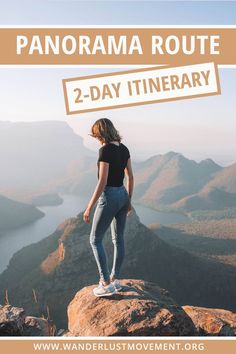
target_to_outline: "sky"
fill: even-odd
[[[0,120],[20,121],[61,120],[68,122],[75,132],[83,137],[85,145],[95,151],[98,147],[96,141],[88,136],[91,124],[98,118],[106,117],[111,119],[120,132],[135,159],[144,159],[156,154],[165,153],[171,150],[181,153],[187,157],[199,161],[205,158],[212,158],[218,163],[225,166],[236,162],[236,146],[235,142],[236,130],[235,116],[236,106],[236,93],[235,89],[236,75],[236,68],[220,68],[220,78],[222,94],[218,96],[199,98],[111,110],[70,116],[66,116],[62,86],[62,79],[72,77],[129,69],[129,67],[117,68],[55,68],[2,68],[0,70]],[[52,0],[12,1],[0,1],[1,10],[0,15],[0,25],[176,25],[213,25],[236,24],[236,1],[101,1]]]

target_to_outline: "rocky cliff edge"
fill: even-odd
[[[26,316],[23,308],[15,307],[8,304],[0,307],[0,336],[63,336],[67,337],[76,336],[188,336],[236,336],[236,314],[230,311],[225,310],[191,306],[187,305],[183,306],[179,306],[166,290],[153,283],[135,279],[124,279],[120,281],[124,289],[109,297],[98,298],[94,296],[92,290],[96,285],[87,286],[78,291],[67,307],[68,323],[68,329],[61,329],[57,330],[55,325],[50,321],[44,318],[30,316]]]
[[[161,288],[154,283],[139,280],[131,279],[120,281],[124,289],[110,297],[96,298],[92,292],[93,286],[84,287],[81,291],[78,292],[68,306],[68,332],[63,336],[200,336],[216,335],[229,336],[236,335],[236,314],[225,310],[204,308],[189,306],[179,306],[172,298],[167,290]]]

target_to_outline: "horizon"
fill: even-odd
[[[212,161],[221,167],[225,168],[230,166],[236,164],[236,159],[230,163],[226,164],[225,163],[221,163],[216,159],[212,156],[206,154],[206,155],[201,158],[197,159],[190,156],[191,154],[186,153],[179,151],[171,149],[165,151],[159,152],[145,153],[145,157],[144,155],[135,154],[135,147],[126,143],[129,148],[131,155],[132,161],[137,163],[146,161],[161,154],[161,156],[171,153],[178,154],[189,160],[192,160],[199,164],[203,161],[210,160]],[[93,144],[86,144],[86,140],[83,135],[80,135],[68,122],[60,120],[53,120],[47,119],[49,120],[35,121],[18,121],[4,120],[0,120],[0,124],[5,123],[18,124],[25,123],[29,124],[36,123],[47,123],[45,122],[54,123],[62,123],[68,125],[77,136],[82,139],[83,146],[91,151],[91,152],[98,153],[98,148],[100,147],[99,143],[94,139],[92,139]]]

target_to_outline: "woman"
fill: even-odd
[[[102,146],[99,150],[99,155],[97,163],[98,167],[98,182],[94,192],[82,217],[86,223],[90,223],[90,214],[94,204],[98,201],[94,214],[90,235],[90,242],[95,258],[97,264],[100,277],[99,285],[93,291],[95,296],[106,296],[114,294],[117,291],[121,290],[121,286],[119,280],[120,269],[124,258],[124,232],[126,220],[126,216],[131,213],[131,200],[133,189],[133,176],[130,155],[128,148],[121,142],[121,137],[111,121],[107,118],[96,120],[91,129],[91,136],[99,140]],[[106,253],[102,243],[104,235],[110,224],[111,226],[112,241],[114,245],[113,265],[110,275],[108,269]],[[127,177],[127,190],[123,183],[125,173]]]

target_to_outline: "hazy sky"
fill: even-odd
[[[164,153],[171,150],[183,153],[186,157],[198,160],[211,157],[217,162],[224,165],[236,162],[236,123],[235,119],[236,103],[235,83],[236,79],[236,69],[220,69],[220,77],[222,92],[220,96],[200,98],[128,108],[118,109],[95,113],[84,114],[67,117],[65,111],[61,80],[65,78],[117,70],[120,69],[88,68],[0,68],[0,120],[22,121],[51,120],[63,120],[68,122],[76,132],[85,138],[85,144],[94,149],[98,147],[97,143],[88,136],[89,128],[94,121],[101,117],[109,117],[119,129],[135,158],[144,158],[159,153]],[[82,1],[70,0],[63,1],[57,0],[45,1],[41,0],[23,1],[1,1],[0,24],[10,25],[25,24],[29,25],[46,24],[70,25],[121,24],[146,24],[150,25],[171,24],[189,25],[194,24],[236,24],[236,1],[198,1],[177,1],[173,2],[145,1]]]

